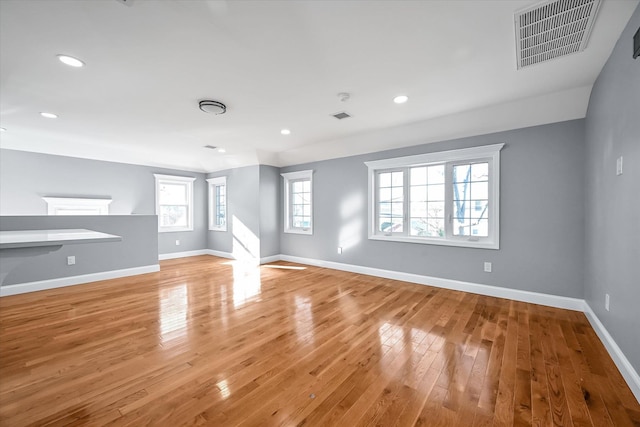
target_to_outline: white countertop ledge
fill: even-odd
[[[50,246],[85,243],[92,243],[113,242],[122,240],[121,236],[114,235],[86,229],[50,229],[48,230],[28,230],[0,231],[0,249],[7,249]]]

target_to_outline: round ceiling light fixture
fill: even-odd
[[[199,103],[199,108],[204,112],[213,114],[218,115],[226,113],[226,108],[225,104],[217,101],[209,100],[200,100]]]
[[[404,95],[401,95],[397,96],[393,99],[394,103],[398,104],[402,104],[407,102],[408,100],[408,96]]]
[[[76,58],[67,55],[59,54],[61,55],[57,55],[58,59],[63,63],[70,66],[78,68],[85,66],[84,62]]]

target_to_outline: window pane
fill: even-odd
[[[429,185],[428,188],[427,193],[429,202],[430,201],[444,201],[445,199],[445,188],[444,184],[440,184],[442,185]]]
[[[309,193],[311,192],[311,184],[310,180],[306,180],[302,181],[302,187],[304,192]]]
[[[402,202],[404,199],[404,188],[402,187],[392,187],[391,192],[392,190],[392,201],[395,202]]]
[[[397,171],[399,172],[392,172],[392,186],[394,187],[399,186],[403,186],[403,174],[405,174],[401,171]]]
[[[379,176],[379,185],[381,188],[384,187],[390,187],[391,185],[391,173],[380,173]]]
[[[175,184],[161,183],[159,186],[159,205],[172,205],[187,204],[187,186],[184,184]]]
[[[470,199],[488,199],[488,182],[475,182],[471,183]]]
[[[391,232],[392,225],[391,218],[390,216],[384,216],[379,218],[379,230],[383,232]]]
[[[427,223],[428,225],[427,231],[427,235],[431,237],[444,237],[445,233],[444,226],[444,218],[429,218]]]
[[[444,202],[429,202],[427,206],[427,210],[429,218],[444,218]]]
[[[159,220],[161,227],[182,226],[187,226],[187,206],[168,206],[160,206],[160,211]]]
[[[445,181],[445,165],[436,165],[428,167],[428,184],[443,184]]]
[[[425,185],[421,185],[419,186],[412,186],[410,190],[410,200],[413,202],[422,202],[427,201],[427,186]]]
[[[410,183],[412,186],[417,185],[425,185],[427,182],[427,168],[425,167],[420,167],[416,168],[411,168],[411,181]]]
[[[308,204],[307,204],[303,206],[303,215],[306,216],[310,217],[311,213],[311,206]]]
[[[467,181],[463,183],[458,183],[453,185],[454,189],[453,199],[456,200],[469,200],[470,198],[470,185]]]
[[[488,181],[488,163],[478,163],[472,165],[471,170],[471,181]]]
[[[411,218],[410,225],[411,227],[409,231],[411,236],[427,236],[428,232],[427,230],[428,226],[426,218]]]
[[[393,225],[392,226],[392,231],[395,232],[403,232],[403,222],[402,218],[393,218],[392,221]]]
[[[394,218],[398,218],[402,219],[403,215],[403,204],[401,203],[392,203],[391,206],[392,211],[392,215]]]
[[[470,165],[466,164],[468,165],[457,165],[453,167],[453,178],[455,183],[460,182],[468,182],[470,179],[470,169],[471,171]]]
[[[457,218],[468,218],[470,217],[469,206],[470,202],[462,200],[458,200],[453,202],[453,216]]]
[[[412,218],[417,217],[426,217],[427,215],[427,204],[424,202],[412,202],[410,206],[410,214]]]
[[[473,200],[471,204],[472,208],[470,211],[470,217],[476,219],[482,218],[487,219],[488,217],[488,200]]]
[[[466,236],[470,235],[470,220],[466,218],[454,218],[453,229],[453,234],[457,236]]]
[[[481,237],[487,237],[488,235],[488,220],[484,219],[483,219],[476,222],[472,223],[471,230],[471,235]]]
[[[389,188],[381,188],[379,191],[379,201],[382,202],[390,202],[391,200],[391,189]]]

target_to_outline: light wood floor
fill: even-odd
[[[143,425],[166,426],[190,425],[383,426],[509,426],[513,425],[640,426],[640,407],[582,313],[330,270],[284,263],[252,269],[215,257],[203,256],[162,262],[162,272],[0,299],[0,424],[4,426],[45,425]]]

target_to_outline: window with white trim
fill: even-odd
[[[197,178],[154,174],[156,183],[156,213],[158,216],[158,224],[159,232],[193,231],[193,182]]]
[[[494,249],[499,249],[499,190],[500,152],[504,143],[484,146],[367,162],[369,173],[369,239]]]
[[[288,233],[309,234],[313,234],[313,213],[312,198],[313,200],[312,170],[307,170],[298,172],[282,173],[284,180],[284,232]]]
[[[47,211],[48,215],[109,215],[109,206],[113,199],[74,198],[52,197],[43,197],[43,199],[47,204]]]
[[[223,177],[219,177],[207,179],[209,186],[209,230],[218,231],[227,231],[227,191],[226,178],[224,175]]]

